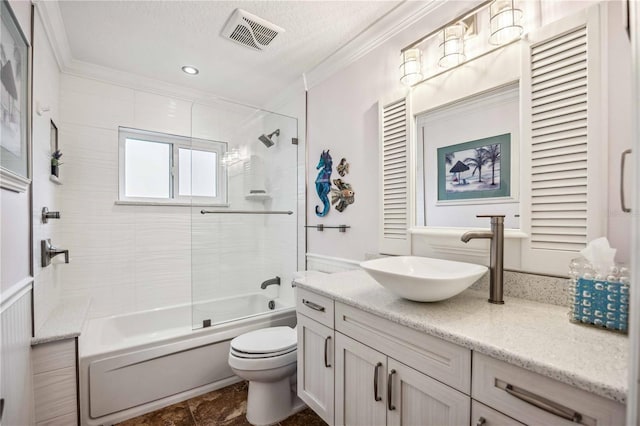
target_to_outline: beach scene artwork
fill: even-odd
[[[474,149],[445,153],[445,163],[451,167],[446,176],[446,192],[453,192],[476,191],[491,191],[500,188],[500,144],[495,144],[478,147]]]
[[[509,147],[510,135],[501,135],[494,137],[449,146],[438,149],[438,169],[439,200],[443,200],[467,198],[484,198],[508,195],[508,166],[510,158]],[[505,177],[505,162],[507,172]]]

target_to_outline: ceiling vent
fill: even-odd
[[[263,50],[267,48],[279,34],[286,30],[246,11],[241,9],[236,9],[232,14],[222,32],[222,36],[247,47],[257,50]]]

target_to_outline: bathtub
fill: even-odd
[[[274,309],[264,313],[271,299],[262,294],[252,294],[239,297],[205,302],[192,305],[188,304],[104,318],[92,319],[86,323],[79,341],[79,374],[81,417],[83,425],[109,425],[228,385],[240,380],[227,365],[230,340],[244,332],[266,327],[283,325],[294,326],[296,321],[293,303],[274,299]],[[210,317],[215,322],[214,326],[192,330],[192,319],[197,324]]]

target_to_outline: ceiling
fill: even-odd
[[[73,59],[119,70],[199,90],[253,105],[263,105],[300,77],[399,5],[400,1],[60,1],[59,4]],[[237,8],[241,8],[285,29],[266,51],[255,51],[220,37],[220,33],[230,15]],[[181,71],[181,66],[189,64],[201,70],[199,76],[188,76]]]

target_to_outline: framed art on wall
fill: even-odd
[[[3,1],[0,5],[1,11],[0,43],[0,170],[2,172],[1,187],[16,191],[24,190],[29,182],[29,128],[28,124],[29,114],[29,49],[27,40],[21,30],[16,18],[7,2]]]
[[[509,197],[511,193],[511,134],[506,134],[495,136],[443,147],[437,149],[438,179],[438,201],[464,200]]]

